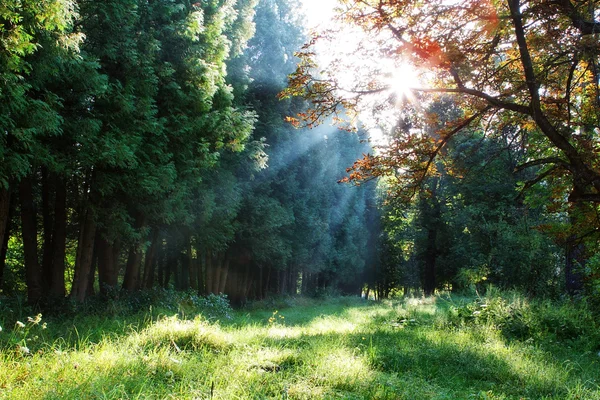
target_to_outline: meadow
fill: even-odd
[[[223,299],[215,296],[207,301],[191,295],[152,305],[142,302],[124,306],[126,300],[115,300],[106,307],[52,316],[21,316],[15,307],[0,303],[0,399],[13,399],[600,399],[600,337],[593,313],[580,303],[528,300],[516,293],[496,293],[483,297],[465,297],[444,295],[428,298],[409,298],[377,302],[356,298],[339,297],[318,299],[300,298],[270,299],[233,311]]]

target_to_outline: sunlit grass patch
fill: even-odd
[[[149,348],[171,347],[178,352],[184,350],[197,350],[201,348],[205,348],[217,351],[223,351],[230,347],[229,335],[220,329],[218,325],[211,324],[198,318],[192,321],[188,320],[182,320],[175,316],[170,317],[164,317],[139,333],[133,332],[128,339],[129,345],[145,348]]]
[[[103,331],[94,331],[82,316],[76,331],[52,331],[48,338],[64,336],[71,339],[50,341],[39,344],[40,351],[26,356],[9,347],[0,352],[0,398],[5,399],[283,399],[521,399],[599,399],[600,358],[581,337],[562,341],[546,328],[540,332],[533,330],[558,321],[575,333],[584,328],[579,321],[589,321],[582,316],[570,322],[567,309],[537,315],[540,305],[508,300],[489,302],[495,319],[473,318],[472,312],[482,310],[481,303],[489,299],[466,299],[439,298],[397,300],[378,303],[343,299],[329,302],[308,300],[296,307],[241,310],[222,324],[197,317],[191,320],[174,317],[155,317],[101,324]],[[532,321],[543,321],[528,328],[533,335],[524,339],[507,336],[498,321],[510,321],[511,310],[528,312]],[[455,309],[471,313],[457,323]],[[47,329],[55,329],[50,321]]]
[[[342,317],[332,317],[320,316],[315,319],[307,326],[306,331],[313,335],[320,335],[336,333],[339,334],[344,334],[353,332],[357,327],[356,323],[352,321],[346,319]]]

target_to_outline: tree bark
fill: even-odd
[[[133,244],[130,248],[126,267],[126,271],[123,283],[123,289],[130,292],[138,290],[140,287],[140,269],[143,252],[139,248],[139,244]]]
[[[180,290],[186,290],[190,288],[190,266],[191,268],[190,261],[191,257],[187,254],[180,253],[181,265]],[[190,245],[186,245],[186,251],[188,246]]]
[[[154,228],[152,232],[151,244],[149,248],[146,253],[144,263],[144,273],[142,283],[143,288],[147,289],[151,289],[153,285],[154,281],[155,268],[156,264],[156,257],[159,238],[159,228]]]
[[[214,275],[212,251],[210,250],[206,250],[205,255],[206,277],[206,294],[209,294],[214,293],[213,290]]]
[[[99,285],[101,294],[106,295],[117,287],[118,283],[118,268],[116,260],[116,256],[117,250],[115,244],[110,242],[99,234],[97,237],[98,265]]]
[[[81,225],[75,267],[75,271],[72,288],[70,296],[79,302],[83,302],[86,297],[93,258],[93,254],[96,229],[96,225],[91,208],[86,207],[84,219]]]
[[[224,255],[224,259],[223,260],[220,275],[218,293],[225,293],[225,289],[229,270],[229,266],[230,262],[228,255]]]
[[[41,267],[42,269],[43,279],[46,284],[44,289],[48,289],[49,293],[52,282],[53,272],[53,254],[54,250],[53,241],[53,232],[54,224],[52,208],[52,195],[53,187],[52,176],[45,167],[42,170],[42,179],[41,183],[42,189],[42,210],[43,232],[43,246]]]
[[[189,232],[185,236],[186,250],[186,255],[185,253],[187,267],[189,272],[189,284],[193,290],[198,290],[198,273],[197,264],[193,257],[192,245],[191,236]]]
[[[42,272],[39,263],[37,251],[37,222],[35,206],[33,196],[32,177],[30,176],[23,179],[19,186],[19,192],[21,203],[21,215],[24,257],[28,298],[29,304],[37,304],[43,299],[43,281]]]
[[[216,260],[213,260],[213,283],[211,289],[211,293],[218,294],[219,294],[221,274],[223,261],[223,257],[222,253],[218,252],[216,256]],[[215,267],[215,263],[216,261],[216,265]]]
[[[90,270],[88,277],[86,293],[86,297],[90,297],[95,295],[95,286],[94,288],[97,266],[98,268],[98,254],[97,249],[94,243],[94,248],[92,254],[92,260]]]
[[[174,281],[174,286],[178,291],[181,287],[181,279],[179,268],[179,259],[177,256],[177,249],[175,240],[172,236],[167,242],[167,251],[166,260],[167,270],[170,276],[172,273]]]
[[[4,239],[8,229],[9,218],[10,212],[10,204],[11,194],[9,190],[4,188],[0,188],[0,243],[4,243]]]
[[[11,195],[10,191],[4,188],[0,188],[0,289],[2,288],[3,282],[3,277],[9,237],[10,236],[9,231]]]
[[[201,253],[196,247],[197,258],[198,276],[197,275],[198,281],[198,291],[199,295],[206,295],[206,262],[205,253]]]
[[[586,247],[585,234],[581,233],[585,231],[584,227],[588,224],[588,222],[596,213],[595,207],[589,203],[580,200],[571,204],[568,212],[571,232],[566,242],[565,257],[565,289],[569,295],[574,295],[580,292],[584,289],[584,285],[585,269],[589,255]]]
[[[170,264],[170,258],[169,254],[170,252],[169,245],[169,241],[166,242],[168,243],[164,246],[163,251],[164,252],[161,265],[162,265],[163,282],[162,285],[165,289],[168,287],[171,277],[172,271],[172,267]]]
[[[52,260],[49,296],[55,298],[64,298],[66,293],[65,288],[65,256],[67,219],[66,204],[66,186],[64,178],[58,178],[56,182],[56,195],[54,207],[54,222],[52,238]]]
[[[129,291],[135,291],[140,289],[140,273],[142,257],[143,253],[140,242],[136,241],[130,248],[126,269],[123,285],[123,289]],[[141,215],[137,216],[135,226],[138,231],[142,229],[145,225],[145,218]]]
[[[250,263],[246,263],[244,269],[243,290],[243,295],[240,301],[245,302],[248,298],[250,294],[250,292],[252,288],[252,279],[251,268]]]

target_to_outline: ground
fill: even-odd
[[[392,399],[600,399],[600,360],[593,337],[585,337],[587,327],[578,325],[577,315],[588,315],[570,311],[569,305],[531,304],[522,298],[472,298],[443,296],[376,302],[355,298],[304,299],[294,298],[268,301],[216,317],[210,315],[151,309],[128,317],[110,318],[105,315],[74,318],[69,321],[54,319],[36,321],[35,317],[19,326],[0,332],[0,399]]]

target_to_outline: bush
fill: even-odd
[[[483,297],[465,304],[451,307],[449,311],[448,320],[452,326],[477,325],[491,326],[501,331],[504,337],[513,340],[526,340],[531,338],[542,340],[556,340],[560,341],[584,339],[593,343],[598,337],[598,327],[593,315],[584,303],[556,302],[541,300],[529,300],[516,294],[506,296],[496,295]]]

